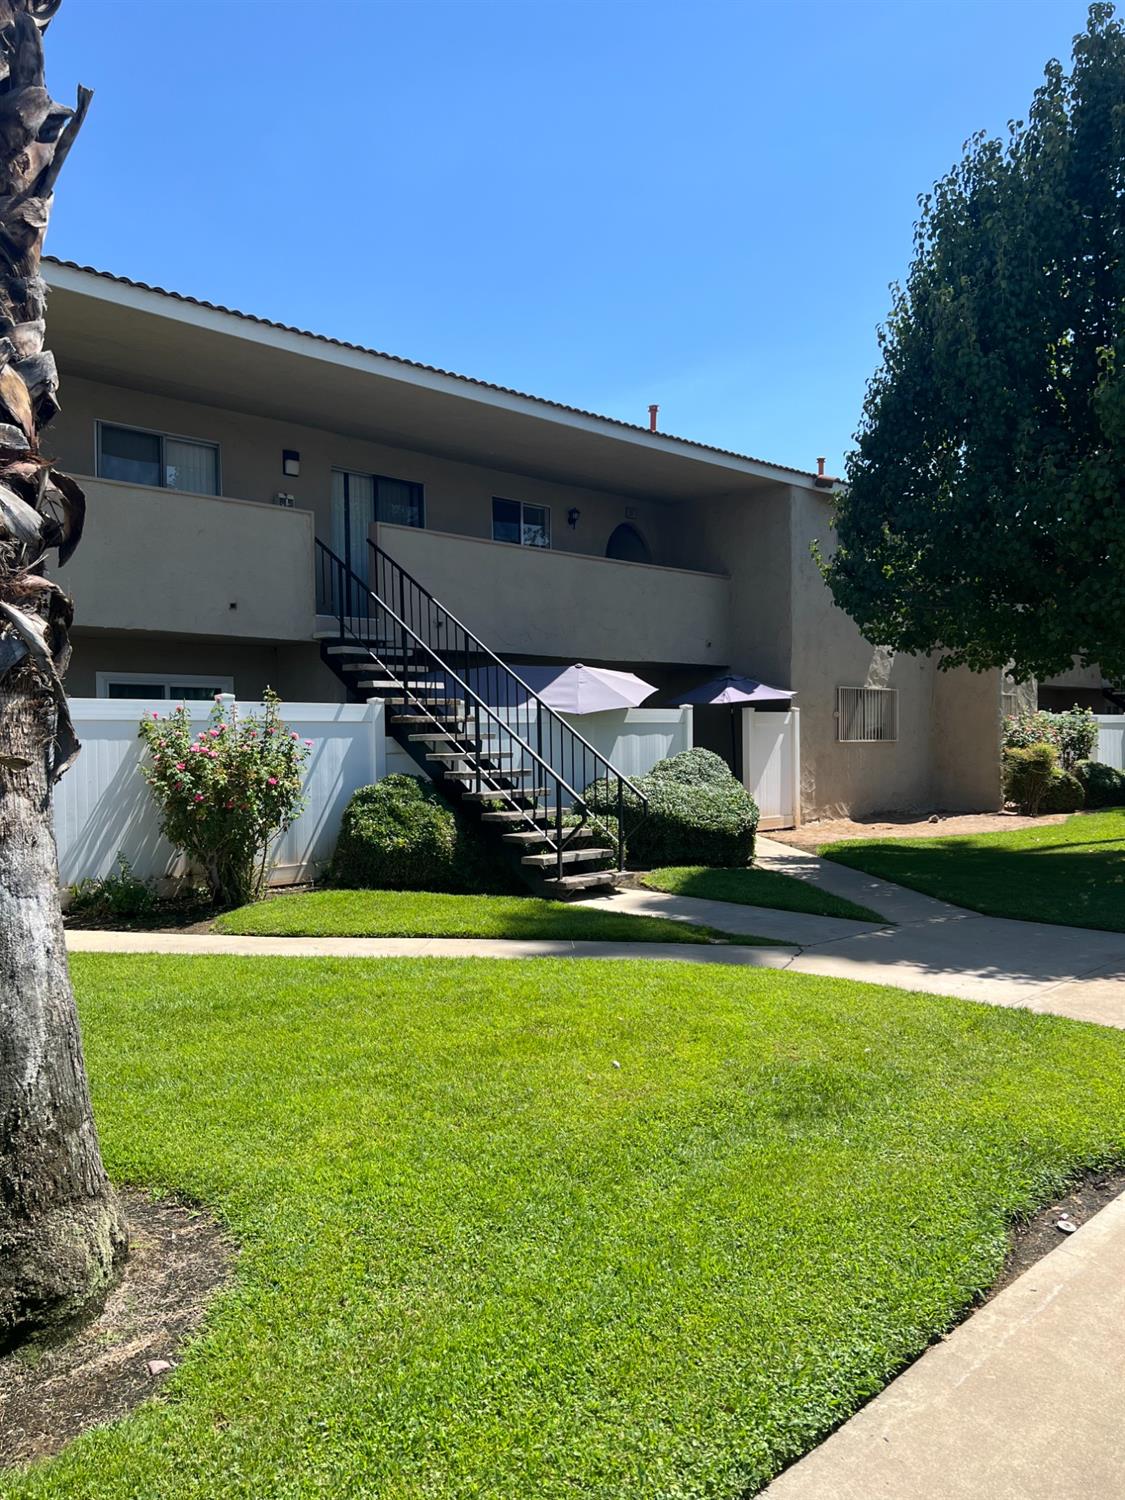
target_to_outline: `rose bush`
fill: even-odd
[[[311,745],[282,723],[279,696],[266,689],[263,715],[239,718],[236,705],[217,700],[206,727],[196,731],[184,704],[162,717],[157,711],[140,723],[140,733],[151,753],[141,769],[160,807],[164,832],[172,844],[202,869],[215,904],[240,905],[260,897],[269,878],[271,845],[303,809],[302,773]]]

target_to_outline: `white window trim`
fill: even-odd
[[[898,689],[868,686],[839,686],[836,690],[836,738],[838,743],[855,744],[898,743]],[[866,718],[869,707],[874,718],[877,704],[885,705],[886,711],[878,710],[878,715],[882,722],[881,727],[887,727],[889,718],[889,732],[855,735],[843,734],[844,727],[862,703],[861,717]],[[845,695],[874,695],[853,699],[850,710],[845,707],[846,701]]]
[[[149,673],[102,671],[96,671],[96,697],[109,699],[109,687],[111,683],[158,683],[166,689],[166,699],[156,701],[177,701],[177,689],[211,687],[223,693],[234,693],[234,677],[221,674],[167,674],[157,671]]]
[[[211,498],[223,497],[222,455],[221,444],[216,441],[187,434],[170,432],[162,429],[152,429],[134,422],[95,418],[94,450],[95,477],[106,478],[101,471],[102,454],[101,441],[101,429],[106,426],[158,437],[161,441],[161,475],[166,471],[163,446],[164,440],[182,441],[213,449],[215,453],[216,477],[216,492]],[[199,493],[192,491],[178,491],[162,483],[156,486],[139,486],[145,488],[172,489],[173,493]]]
[[[520,506],[520,538],[518,543],[502,542],[501,545],[517,545],[537,551],[553,550],[553,529],[552,506],[538,502],[517,500],[510,496],[492,495],[492,502],[499,501]],[[528,507],[543,511],[548,517],[548,540],[545,548],[523,541],[523,512]],[[494,532],[495,520],[490,514],[491,541],[497,542]]]

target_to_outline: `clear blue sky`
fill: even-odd
[[[1023,116],[1048,56],[1066,57],[1087,7],[1071,0],[831,0],[823,2],[457,0],[66,0],[48,38],[48,80],[56,97],[69,99],[78,80],[97,90],[89,120],[62,177],[48,247],[54,254],[639,423],[655,400],[665,430],[806,469],[823,453],[838,473],[876,357],[875,329],[908,262],[916,196],[953,163],[969,133]]]

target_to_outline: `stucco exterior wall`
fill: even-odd
[[[806,817],[936,808],[952,811],[993,810],[1000,806],[1000,739],[1001,673],[938,672],[936,657],[912,657],[871,646],[833,602],[809,550],[814,538],[827,556],[833,545],[828,497],[794,487],[790,491],[793,600],[793,678],[800,688],[802,735],[802,799]],[[890,687],[898,691],[898,739],[888,743],[848,743],[837,740],[836,693],[837,687]]]
[[[934,805],[945,811],[992,811],[1001,807],[1001,708],[1002,674],[998,671],[975,673],[965,668],[933,673],[933,783]]]
[[[776,485],[743,492],[694,506],[689,531],[703,566],[730,574],[730,647],[727,658],[732,669],[780,687],[797,687],[792,679],[792,596],[790,572],[790,524],[788,488]]]
[[[235,695],[241,700],[259,700],[266,686],[271,687],[288,701],[343,702],[342,684],[322,663],[317,645],[273,646],[201,639],[189,640],[166,638],[140,632],[122,633],[77,629],[73,632],[73,656],[66,677],[67,692],[74,697],[96,697],[98,672],[136,674],[233,677]]]
[[[552,507],[552,549],[603,557],[610,534],[626,520],[647,540],[655,563],[698,565],[684,556],[675,506],[539,479],[500,468],[487,468],[301,425],[175,399],[153,393],[68,376],[63,393],[64,409],[50,429],[54,454],[69,471],[89,476],[96,473],[95,427],[98,420],[136,426],[219,444],[222,492],[226,496],[272,504],[278,491],[293,494],[296,507],[313,512],[317,535],[331,544],[330,505],[331,469],[337,467],[424,484],[427,528],[490,539],[493,495]],[[301,454],[301,474],[293,479],[282,474],[282,449],[294,449]],[[576,527],[570,528],[566,518],[571,507],[581,511]]]
[[[81,546],[59,578],[75,599],[76,618],[83,626],[122,630],[152,630],[266,640],[309,640],[313,632],[315,615],[312,517],[310,513],[93,479],[85,484],[89,520]]]
[[[377,527],[379,544],[497,653],[571,657],[575,660],[723,664],[730,658],[729,581],[726,577],[641,565],[633,565],[398,526]]]

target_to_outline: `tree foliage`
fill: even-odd
[[[1108,3],[1092,5],[1086,30],[1075,39],[1071,72],[1050,61],[1026,122],[1011,122],[1007,143],[978,134],[967,144],[962,161],[921,200],[913,264],[881,333],[882,365],[869,384],[861,427],[836,509],[838,548],[824,572],[835,600],[874,642],[908,652],[944,651],[943,665],[984,669],[1013,663],[1016,678],[1053,675],[1072,663],[1100,664],[1107,679],[1125,680],[1125,90],[1125,31]]]

